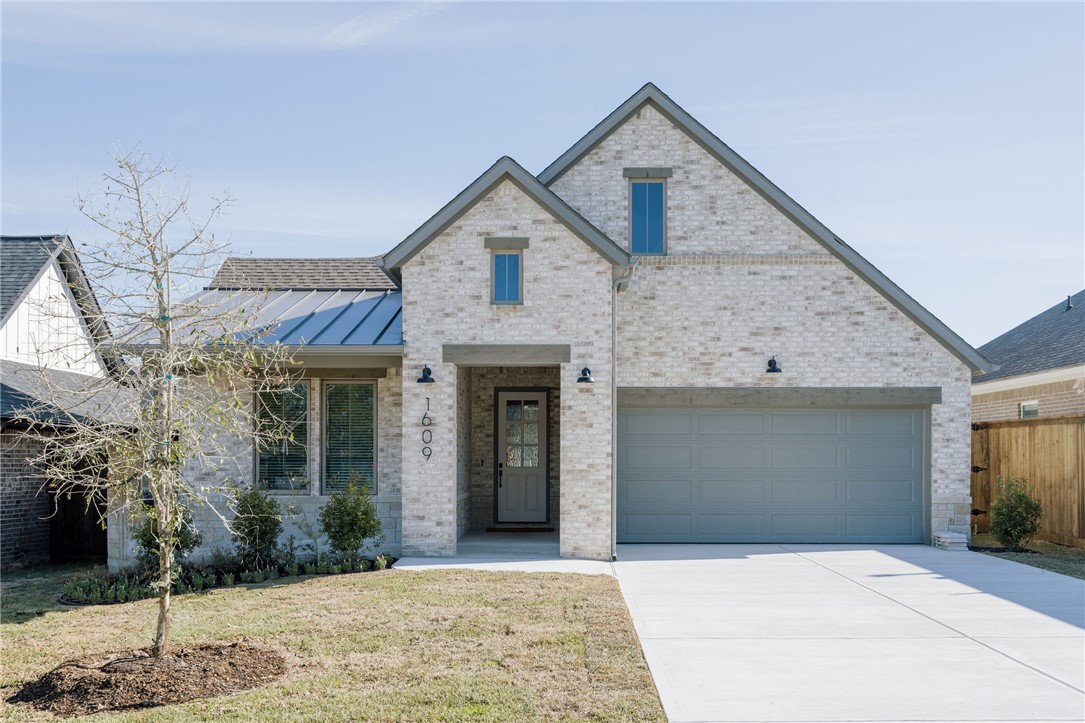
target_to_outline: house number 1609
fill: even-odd
[[[428,460],[432,455],[432,449],[429,445],[432,443],[433,435],[431,429],[423,429],[422,436],[423,447],[421,451],[422,455]],[[426,397],[426,402],[427,408],[422,417],[421,421],[422,427],[430,427],[434,420],[429,416],[430,406],[430,398]]]

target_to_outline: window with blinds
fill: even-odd
[[[366,485],[372,494],[376,493],[376,391],[374,383],[344,382],[329,382],[324,385],[325,399],[324,494],[344,490],[351,481]]]
[[[257,393],[257,422],[260,432],[257,447],[257,479],[259,484],[267,490],[305,492],[309,491],[308,446],[308,418],[309,388],[306,382]]]

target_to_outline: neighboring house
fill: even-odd
[[[972,385],[972,416],[975,421],[990,421],[1085,414],[1085,289],[981,346],[979,350],[999,368],[995,371],[974,375]]]
[[[0,476],[0,563],[2,567],[89,557],[105,559],[106,547],[105,533],[97,523],[97,513],[87,511],[84,498],[59,499],[42,489],[43,479],[26,461],[37,456],[48,442],[49,433],[44,429],[29,433],[19,419],[19,410],[45,401],[44,388],[77,388],[86,376],[101,377],[108,375],[110,366],[97,350],[108,334],[92,292],[68,236],[0,237]]]
[[[297,348],[303,379],[291,392],[265,394],[259,403],[293,420],[293,438],[261,451],[239,438],[230,475],[267,486],[282,502],[312,511],[353,472],[371,484],[392,550],[408,555],[453,555],[462,534],[493,529],[557,528],[562,556],[610,559],[620,542],[925,543],[938,531],[969,532],[970,383],[973,371],[989,371],[988,361],[650,83],[635,94],[537,176],[503,157],[389,253],[372,260],[229,259],[201,301],[214,305],[225,294],[247,293],[276,339]]]

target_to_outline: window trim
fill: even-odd
[[[1040,412],[1038,399],[1024,401],[1019,403],[1019,419],[1034,419],[1039,417]],[[1035,406],[1036,412],[1035,416],[1025,417],[1025,406]]]
[[[314,494],[314,486],[311,473],[312,455],[312,382],[305,377],[292,382],[290,386],[304,385],[306,389],[306,408],[305,412],[306,442],[304,446],[306,458],[306,487],[302,489],[272,489],[262,484],[260,476],[260,451],[258,438],[253,437],[252,480],[257,488],[270,495],[307,496]],[[259,400],[260,390],[253,390],[254,422],[259,424]]]
[[[491,248],[490,269],[490,302],[492,306],[522,306],[524,302],[524,256],[523,249],[503,247],[505,248]],[[514,255],[518,257],[518,299],[514,301],[500,301],[496,299],[496,260],[499,255]]]
[[[629,253],[636,256],[668,256],[668,242],[669,238],[668,227],[669,223],[668,208],[669,184],[666,177],[627,177],[628,185],[628,215],[627,225],[629,244]],[[662,223],[663,229],[662,248],[660,252],[641,253],[633,250],[633,188],[635,184],[647,184],[656,183],[662,185]]]
[[[379,388],[377,379],[339,378],[321,379],[320,416],[321,423],[320,438],[321,447],[319,495],[328,496],[339,491],[326,488],[327,478],[328,445],[327,438],[330,426],[327,410],[327,388],[329,384],[365,384],[373,387],[373,480],[372,487],[369,491],[371,497],[376,497],[380,488],[379,469]]]

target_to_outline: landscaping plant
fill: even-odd
[[[236,548],[238,560],[242,568],[253,569],[263,569],[277,563],[279,552],[277,542],[282,529],[282,514],[278,502],[265,492],[255,487],[252,487],[237,493],[235,500],[236,514],[231,526],[231,534]]]
[[[1041,503],[1030,495],[1027,478],[1012,475],[1005,479],[998,478],[999,493],[992,507],[991,514],[991,531],[998,541],[1007,548],[1018,549],[1039,531],[1043,511]]]
[[[379,546],[384,540],[381,524],[377,516],[375,504],[367,486],[359,475],[352,473],[347,486],[343,491],[335,493],[321,511],[319,517],[322,531],[327,538],[329,547],[343,558],[352,558],[364,549],[368,539],[374,547]]]
[[[140,522],[134,529],[132,535],[137,547],[136,551],[142,562],[152,564],[158,560],[160,552],[159,540],[157,536],[158,525],[154,507],[145,505]],[[195,526],[192,514],[187,506],[180,506],[180,521],[174,540],[174,557],[180,563],[194,550],[202,544],[203,536]]]

